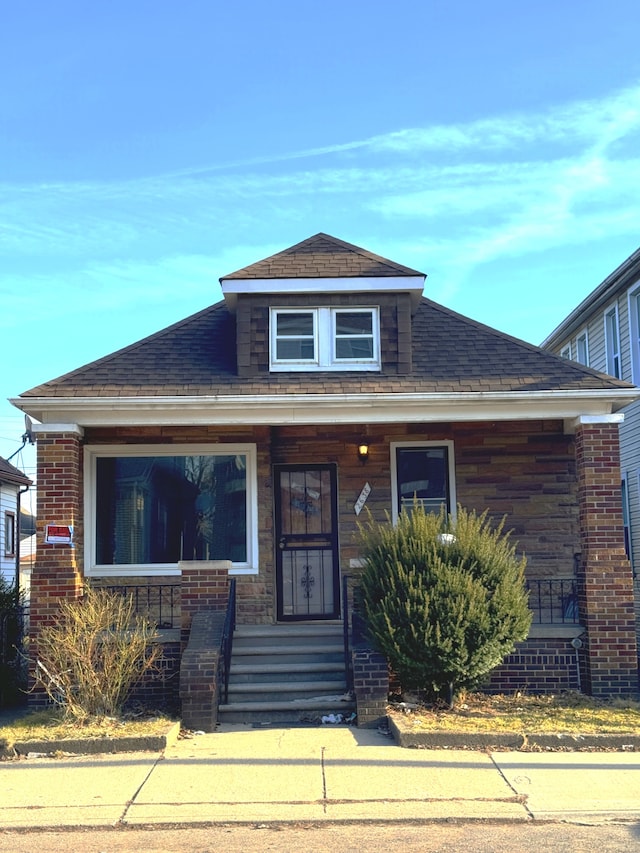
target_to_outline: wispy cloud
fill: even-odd
[[[536,112],[501,115],[463,123],[406,128],[383,135],[326,146],[123,181],[59,183],[0,187],[0,249],[7,261],[0,289],[14,288],[20,277],[55,277],[63,291],[82,286],[106,293],[122,292],[154,275],[159,293],[183,273],[188,279],[194,258],[222,265],[210,271],[214,278],[280,247],[272,244],[274,222],[280,225],[284,241],[296,226],[301,237],[320,229],[351,235],[356,222],[360,233],[388,231],[387,243],[399,242],[410,252],[447,267],[449,286],[455,288],[479,263],[611,235],[632,233],[640,217],[640,202],[633,191],[640,179],[640,84],[602,98],[561,105]],[[413,255],[397,255],[413,263]]]

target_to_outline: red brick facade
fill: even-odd
[[[580,552],[580,616],[587,633],[583,656],[586,663],[583,687],[597,694],[632,692],[638,688],[631,571],[624,555],[620,501],[617,424],[581,424],[575,436],[565,434],[562,421],[525,421],[515,422],[369,426],[370,457],[365,467],[358,461],[356,447],[364,431],[359,426],[222,428],[201,427],[88,430],[84,440],[91,444],[255,442],[257,451],[259,573],[237,576],[237,623],[269,623],[275,620],[272,464],[334,462],[338,472],[338,518],[341,572],[348,575],[359,554],[355,503],[366,481],[372,490],[366,505],[375,517],[384,518],[391,501],[390,443],[453,440],[458,501],[466,507],[488,511],[496,518],[508,515],[507,524],[528,559],[528,572],[535,577],[571,577],[575,553]],[[32,631],[53,618],[60,598],[80,596],[83,582],[83,504],[81,435],[71,429],[58,433],[41,432],[38,437],[39,546],[32,584]],[[182,610],[185,629],[193,612],[224,607],[228,585],[227,570],[211,573],[209,564],[188,563],[182,579]],[[74,524],[76,546],[43,544],[44,523]],[[537,690],[542,658],[530,661],[510,661],[510,667],[523,663],[530,677],[527,688]],[[573,667],[574,660],[567,644],[561,655]]]
[[[39,432],[37,442],[37,472],[38,490],[37,555],[31,578],[30,603],[30,629],[32,642],[29,650],[31,665],[35,666],[37,659],[37,634],[41,627],[52,623],[57,613],[61,600],[81,597],[83,586],[82,555],[83,532],[82,481],[82,448],[80,431],[70,426],[68,431],[47,433]],[[74,525],[74,544],[45,544],[46,524]],[[36,703],[45,697],[37,690],[33,696]]]
[[[616,424],[585,424],[579,426],[576,433],[580,535],[582,550],[578,580],[580,615],[587,632],[587,655],[586,689],[593,694],[630,693],[638,690],[638,666],[635,625],[633,584],[631,568],[625,554],[620,484],[618,429]]]

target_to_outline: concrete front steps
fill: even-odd
[[[353,697],[347,694],[343,633],[342,624],[317,622],[260,626],[238,626],[234,634],[227,703],[220,705],[218,720],[223,723],[248,723],[265,725],[271,723],[320,723],[323,716],[341,714],[345,719],[356,709]]]

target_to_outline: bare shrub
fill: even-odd
[[[37,636],[38,659],[36,670],[36,684],[44,688],[51,700],[62,708],[66,717],[82,722],[91,717],[118,716],[129,694],[145,673],[154,666],[161,653],[161,646],[154,642],[156,631],[155,624],[146,617],[136,613],[132,598],[88,587],[82,598],[62,602],[56,623],[42,629]]]

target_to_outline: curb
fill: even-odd
[[[557,751],[578,751],[582,750],[640,752],[640,734],[587,734],[583,735],[538,733],[473,733],[422,731],[406,728],[392,716],[387,717],[389,729],[397,745],[404,748],[443,749],[451,748],[484,750],[493,749],[506,749],[520,751],[534,750]]]
[[[16,741],[11,748],[0,744],[0,758],[30,757],[46,757],[60,753],[77,755],[147,751],[161,751],[172,745],[177,741],[180,730],[180,722],[174,722],[168,729],[166,733],[158,735],[64,739],[53,741],[49,740],[39,741],[35,740],[23,741]]]

